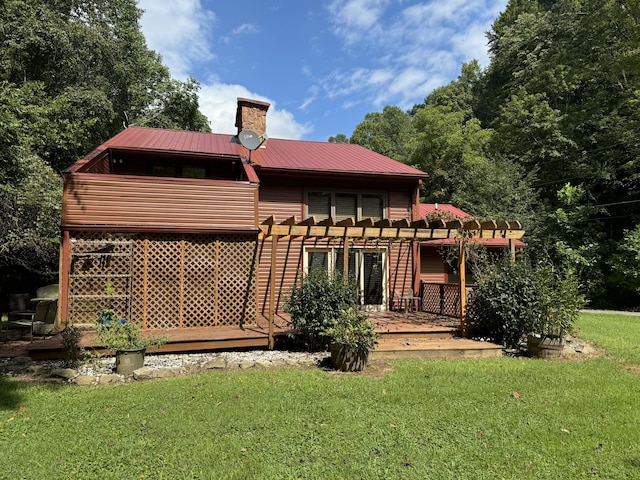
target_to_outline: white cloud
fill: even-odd
[[[200,92],[200,110],[209,119],[213,133],[220,133],[235,134],[237,130],[235,124],[237,101],[237,97],[248,98],[267,102],[271,104],[267,114],[267,133],[269,137],[287,139],[300,139],[305,135],[311,132],[311,126],[298,123],[289,111],[277,108],[275,101],[251,91],[240,85],[232,85],[221,83],[212,83],[208,85],[202,85]]]
[[[168,66],[173,78],[186,79],[197,62],[207,61],[215,57],[211,48],[208,44],[211,26],[216,22],[216,15],[204,7],[201,0],[140,0],[139,5],[145,12],[141,20],[141,27],[149,47],[162,55],[164,64]],[[229,85],[223,83],[213,74],[207,83],[202,82],[199,97],[200,110],[209,119],[213,133],[236,133],[235,120],[237,97],[251,98],[271,103],[267,119],[267,134],[275,138],[300,139],[312,130],[310,126],[298,123],[290,112],[278,109],[274,101],[255,93],[240,85]],[[241,25],[234,30],[233,34],[247,34],[257,32],[257,28],[251,23]],[[223,43],[229,43],[230,37],[221,37],[219,41]]]
[[[404,1],[405,8],[393,13],[387,0],[334,0],[329,7],[334,34],[343,41],[349,53],[360,47],[378,54],[378,63],[381,69],[365,68],[357,64],[349,71],[335,71],[320,81],[329,98],[349,97],[346,103],[352,105],[361,100],[373,102],[378,107],[390,102],[406,109],[457,74],[462,62],[477,58],[483,66],[488,64],[487,44],[485,34],[498,14],[505,8],[507,0],[488,0],[471,2],[467,0]]]
[[[252,24],[248,23],[244,23],[238,27],[233,30],[232,33],[237,35],[240,34],[248,34],[257,33],[258,29]]]
[[[140,23],[149,47],[162,55],[164,64],[168,66],[173,78],[186,79],[194,62],[210,60],[215,57],[207,42],[207,38],[211,25],[215,22],[216,18],[214,13],[204,8],[199,0],[168,0],[164,1],[150,0],[139,0],[139,7],[144,10]]]
[[[334,32],[345,39],[347,43],[354,43],[361,40],[363,36],[369,35],[372,29],[375,29],[385,7],[388,3],[388,0],[334,0],[328,7],[334,27]]]

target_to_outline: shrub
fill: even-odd
[[[327,342],[323,332],[333,324],[334,320],[339,317],[342,311],[358,307],[358,290],[355,282],[350,281],[345,286],[342,275],[338,274],[331,275],[321,269],[314,269],[303,277],[301,285],[293,287],[289,298],[284,305],[284,310],[291,315],[293,327],[299,330],[304,337],[308,349],[312,351],[327,347]]]
[[[354,308],[350,308],[341,312],[339,317],[334,320],[331,326],[324,330],[324,334],[334,344],[347,346],[356,349],[367,352],[374,349],[378,335],[374,330],[372,322],[368,320],[366,316],[361,313]]]
[[[469,330],[472,337],[486,339],[503,345],[508,348],[516,348],[522,336],[531,330],[536,324],[538,316],[538,307],[536,281],[534,271],[528,262],[511,262],[509,258],[503,258],[495,264],[488,267],[478,281],[478,286],[473,290],[468,305]]]
[[[549,264],[542,264],[534,267],[525,259],[514,263],[507,257],[489,267],[481,278],[476,289],[472,292],[468,306],[468,313],[470,332],[473,337],[486,339],[503,345],[508,348],[517,348],[523,336],[529,333],[551,334],[563,336],[570,333],[584,303],[575,274],[571,271],[561,272]]]

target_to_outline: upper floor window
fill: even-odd
[[[365,218],[371,218],[376,221],[384,218],[385,209],[384,194],[368,193],[332,192],[320,191],[311,191],[307,193],[307,216],[314,216],[318,221],[326,219],[330,217],[338,221],[353,217],[356,221]]]

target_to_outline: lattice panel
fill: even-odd
[[[180,327],[180,304],[181,292],[180,287],[181,265],[181,244],[176,235],[149,235],[146,251],[147,258],[146,263],[146,294],[147,312],[145,324],[146,328],[175,328]]]
[[[94,323],[99,319],[102,309],[107,308],[113,309],[117,318],[128,318],[130,314],[131,282],[131,262],[134,254],[133,249],[133,243],[129,235],[102,235],[98,234],[86,235],[81,234],[71,239],[71,253],[69,287],[69,316],[75,323]],[[107,283],[111,284],[114,291],[109,294],[106,289]]]
[[[423,311],[447,316],[456,317],[460,316],[459,287],[455,285],[441,284],[431,284],[422,282],[422,299]]]
[[[255,270],[257,239],[251,235],[221,235],[135,234],[122,238],[116,234],[97,234],[79,235],[72,243],[75,249],[72,255],[72,271],[82,271],[84,278],[71,278],[70,317],[75,323],[94,323],[105,304],[99,294],[103,293],[107,276],[116,290],[111,300],[118,316],[128,318],[130,307],[132,320],[141,323],[147,329],[189,328],[219,326],[237,326],[255,322],[256,308],[256,291]],[[97,245],[101,248],[109,248],[109,252],[93,251],[88,245]],[[93,260],[83,260],[82,253],[98,253],[102,255],[84,255]]]
[[[183,284],[184,297],[182,318],[184,327],[200,327],[213,326],[217,324],[217,310],[215,290],[216,286],[216,244],[219,240],[213,240],[211,236],[194,236],[184,241]]]
[[[239,325],[255,322],[256,310],[256,297],[255,274],[257,243],[253,237],[245,235],[221,235],[219,243],[219,275],[218,279],[219,313],[219,324],[224,325]]]

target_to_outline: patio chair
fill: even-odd
[[[23,320],[31,319],[35,312],[30,308],[30,303],[31,295],[27,293],[21,293],[17,294],[9,294],[9,307],[8,318],[9,322]]]
[[[31,299],[32,304],[36,304],[41,301],[48,300],[58,300],[59,284],[51,284],[38,288],[36,293],[36,297]]]
[[[40,303],[49,303],[45,317],[42,321],[34,319],[32,326],[32,334],[46,336],[52,334],[56,331],[57,327],[58,305],[57,299],[52,301],[44,301]]]
[[[33,341],[33,326],[35,322],[39,322],[44,323],[46,320],[50,305],[53,302],[50,300],[45,300],[37,304],[35,312],[31,319],[25,319],[17,320],[9,322],[9,326],[17,327],[22,329],[21,339],[24,335],[24,330],[27,329],[30,331],[30,341]]]

